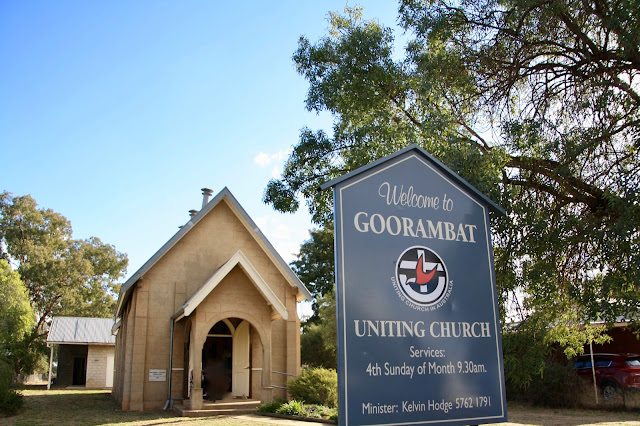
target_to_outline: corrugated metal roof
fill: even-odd
[[[93,318],[71,317],[54,317],[47,338],[47,343],[66,344],[87,344],[91,343],[100,344],[115,344],[115,337],[111,331],[115,319],[109,318]]]

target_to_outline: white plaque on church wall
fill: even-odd
[[[162,369],[150,369],[149,372],[149,381],[152,382],[162,382],[166,381],[166,370]]]

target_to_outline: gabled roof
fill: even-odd
[[[245,255],[239,250],[212,275],[190,299],[173,315],[172,319],[179,319],[190,315],[198,306],[236,266],[240,266],[267,302],[283,319],[288,320],[288,314],[285,306],[278,298],[261,276]]]
[[[484,203],[495,212],[506,216],[505,210],[494,202],[472,185],[458,175],[422,148],[414,144],[371,163],[365,166],[359,168],[347,174],[323,184],[319,188],[323,190],[337,185],[344,181],[352,179],[356,176],[375,168],[383,164],[391,161],[411,151],[415,151],[415,153],[424,157],[452,180],[460,185],[477,198]]]
[[[312,296],[301,281],[277,252],[255,223],[238,202],[229,190],[225,187],[207,204],[196,214],[139,269],[122,285],[116,311],[116,318],[120,317],[124,308],[131,295],[136,284],[150,269],[204,217],[221,202],[226,202],[268,256],[293,288],[297,286],[300,291],[298,302],[305,299],[311,300]]]
[[[111,331],[114,321],[112,318],[93,318],[71,317],[54,317],[47,338],[47,343],[54,344],[108,344],[115,345],[115,337]]]

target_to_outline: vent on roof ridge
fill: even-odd
[[[208,204],[210,198],[213,193],[213,192],[211,189],[207,188],[202,188],[201,190],[203,195],[203,199],[202,208],[204,208],[206,204]]]

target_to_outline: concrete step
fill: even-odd
[[[204,401],[202,409],[193,410],[182,404],[174,405],[174,409],[181,417],[201,417],[227,415],[251,414],[256,412],[257,408],[261,405],[261,402],[256,400],[226,400],[216,402]]]

